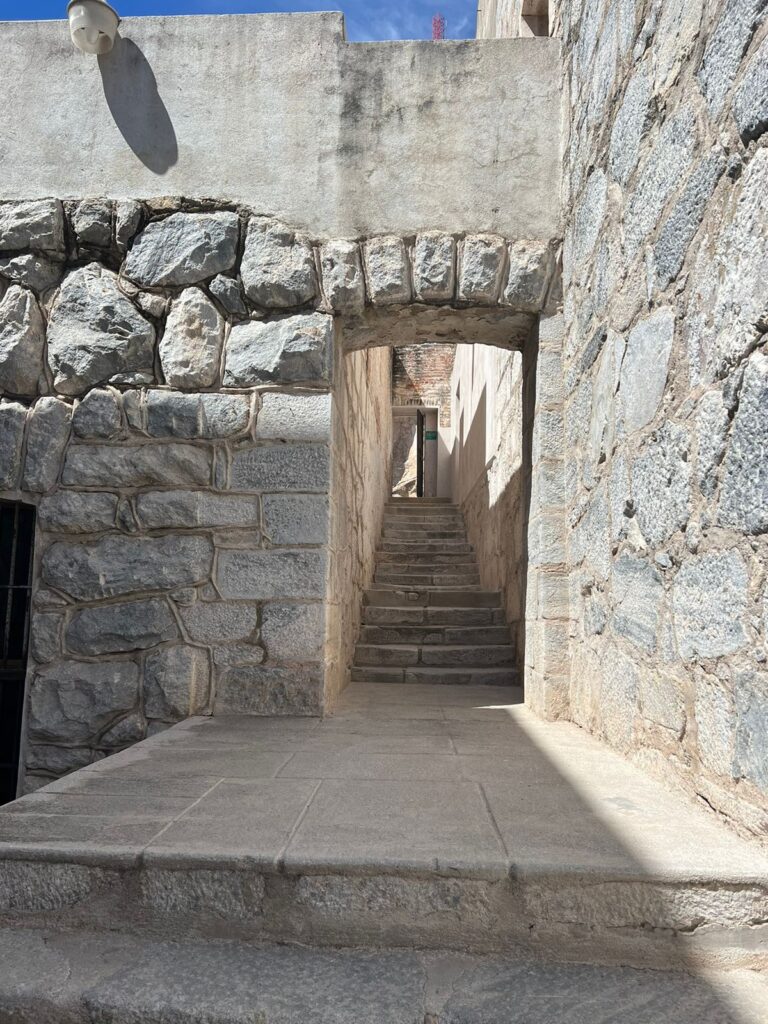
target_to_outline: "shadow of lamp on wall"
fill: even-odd
[[[118,35],[119,15],[105,0],[71,0],[67,8],[71,38],[76,47],[84,53],[97,55],[105,98],[116,125],[133,152],[149,170],[158,175],[164,174],[178,161],[178,147],[175,132],[168,112],[159,94],[154,73],[144,54],[134,42]]]

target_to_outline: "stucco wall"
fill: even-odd
[[[764,830],[768,805],[768,682],[766,654],[768,383],[765,288],[768,271],[768,151],[765,147],[767,40],[766,5],[758,0],[668,0],[662,5],[636,0],[617,3],[560,4],[571,99],[571,131],[564,176],[567,223],[564,264],[566,339],[564,364],[572,609],[576,623],[571,697],[573,718],[641,762],[682,784],[732,820],[754,831]]]
[[[469,540],[476,552],[482,585],[487,589],[500,591],[507,619],[521,657],[524,643],[524,606],[526,562],[523,530],[527,498],[523,448],[522,353],[486,346],[458,346],[451,382],[453,403],[452,418],[455,429],[452,454],[453,495],[463,510]],[[517,664],[522,675],[522,661]]]
[[[349,44],[344,41],[341,14],[260,15],[124,19],[115,50],[98,59],[80,54],[70,42],[66,21],[0,23],[4,92],[0,123],[3,152],[2,195],[9,198],[95,195],[138,198],[168,194],[238,201],[318,234],[352,235],[433,228],[499,231],[512,237],[547,238],[559,234],[559,126],[561,111],[558,43],[553,40],[504,40]]]
[[[347,683],[354,647],[359,631],[363,592],[372,582],[385,502],[389,498],[393,430],[391,400],[391,350],[386,347],[344,353],[339,344],[334,388],[330,549],[330,569],[327,600],[326,685],[326,708],[331,708],[336,698]]]

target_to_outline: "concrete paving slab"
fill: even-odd
[[[316,751],[309,753],[301,753],[294,756],[280,771],[280,778],[301,778],[391,780],[424,780],[463,779],[461,764],[456,756],[404,752],[396,753],[362,752],[358,750],[344,751]]]
[[[326,780],[320,787],[286,851],[284,861],[287,870],[368,870],[418,872],[461,872],[468,877],[503,878],[507,875],[506,858],[480,789],[476,784],[457,781],[344,781]]]
[[[272,779],[268,780],[238,781],[225,780],[193,805],[150,843],[144,853],[144,863],[183,867],[206,865],[221,866],[224,861],[230,868],[233,864],[258,868],[275,869],[297,823],[319,785],[319,781],[309,781],[302,779]]]

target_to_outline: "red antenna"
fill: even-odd
[[[432,20],[432,40],[443,40],[445,37],[445,32],[446,22],[445,17],[440,13],[436,13]]]

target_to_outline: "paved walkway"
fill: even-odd
[[[467,877],[490,878],[576,871],[665,880],[767,882],[768,861],[753,844],[740,840],[708,813],[661,785],[572,725],[543,723],[522,705],[506,703],[520,691],[492,687],[408,686],[357,683],[348,690],[337,713],[328,719],[196,718],[66,778],[0,811],[0,855],[85,853],[91,862],[116,863],[184,858],[185,863],[229,862],[289,870],[361,869],[459,873]]]

